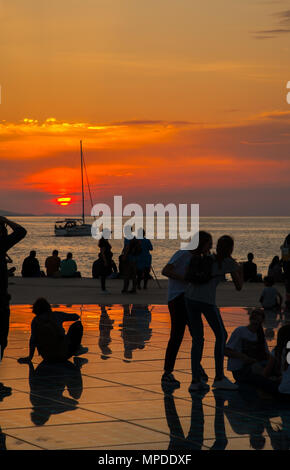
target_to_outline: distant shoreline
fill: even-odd
[[[56,217],[64,219],[67,218],[81,218],[81,215],[77,214],[68,214],[58,213],[46,214],[48,213],[40,214],[34,214],[12,213],[4,210],[0,210],[0,216],[11,217]],[[290,215],[280,215],[274,214],[276,215],[200,215],[200,219],[207,218],[220,218],[225,219],[229,218],[230,219],[235,218],[239,219],[246,218],[290,218]],[[89,214],[85,214],[85,217],[90,218],[88,217],[94,218]]]

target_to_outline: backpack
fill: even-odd
[[[186,275],[185,280],[191,283],[196,284],[204,284],[209,282],[213,278],[212,273],[213,258],[210,256],[200,255],[193,255],[190,262]]]
[[[41,357],[45,360],[51,362],[61,362],[67,359],[68,355],[68,344],[67,339],[61,327],[57,323],[55,319],[53,314],[49,313],[37,316],[35,320],[35,325],[36,343],[38,352]]]

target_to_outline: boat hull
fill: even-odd
[[[67,228],[55,228],[55,236],[58,237],[74,237],[91,236],[91,225],[87,224],[86,224],[75,227]]]

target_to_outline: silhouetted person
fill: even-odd
[[[8,292],[8,277],[7,260],[6,258],[8,249],[10,249],[26,236],[27,231],[20,225],[0,215],[0,349],[1,347],[0,356],[2,359],[4,351],[7,346],[9,327],[10,310],[9,306],[10,296]],[[8,227],[12,229],[12,233],[8,234]]]
[[[22,267],[22,277],[32,277],[30,278],[36,277],[40,277],[41,275],[39,262],[37,258],[36,257],[36,251],[32,249],[29,256],[24,259]]]
[[[202,379],[200,366],[204,348],[204,333],[203,316],[205,317],[215,336],[214,359],[215,357],[215,377],[212,387],[218,389],[228,389],[233,390],[238,388],[224,374],[224,354],[227,335],[220,312],[216,304],[216,292],[218,284],[222,281],[226,273],[230,273],[236,290],[240,291],[243,285],[241,267],[232,257],[234,246],[234,240],[229,235],[224,235],[218,239],[216,249],[216,254],[212,256],[209,254],[212,247],[212,237],[208,232],[207,237],[199,238],[199,244],[195,250],[193,250],[193,254],[186,277],[190,282],[185,294],[185,300],[188,318],[189,328],[192,339],[191,361],[192,367],[192,382],[188,391],[206,390],[210,388]]]
[[[277,387],[273,381],[266,377],[262,372],[270,361],[273,361],[273,356],[270,354],[262,325],[265,317],[264,311],[260,309],[254,309],[249,316],[249,324],[246,326],[240,326],[235,329],[226,345],[225,355],[228,357],[228,368],[232,373],[234,378],[238,384],[248,384],[259,388],[271,393],[276,393]]]
[[[273,278],[274,282],[283,282],[284,278],[283,277],[282,266],[282,262],[279,258],[279,256],[274,256],[269,266],[268,271],[268,276],[272,278]]]
[[[248,253],[247,257],[248,259],[248,261],[243,263],[243,274],[244,282],[257,282],[258,279],[257,274],[257,266],[253,261],[254,257],[253,253]]]
[[[282,297],[279,291],[274,287],[273,288],[274,283],[274,279],[269,276],[265,276],[264,281],[265,288],[263,290],[260,298],[260,302],[265,310],[281,310],[282,302]]]
[[[39,354],[45,361],[53,363],[64,362],[72,356],[86,353],[89,349],[81,347],[81,342],[83,334],[83,327],[81,321],[79,321],[79,315],[56,311],[52,311],[51,307],[46,299],[40,298],[34,303],[32,311],[35,315],[31,323],[31,335],[29,343],[29,356],[19,359],[19,363],[27,363],[31,361],[37,348]],[[62,324],[66,321],[74,321],[66,334]]]
[[[98,245],[100,249],[98,264],[99,275],[101,279],[101,288],[104,293],[108,292],[106,288],[106,279],[111,273],[112,275],[113,267],[113,254],[111,250],[111,246],[107,239],[103,238],[101,238]]]
[[[281,247],[282,257],[283,269],[285,285],[286,294],[285,305],[285,310],[290,313],[290,234],[288,234],[288,235],[285,239],[283,244]]]
[[[150,252],[154,249],[150,240],[146,239],[145,235],[145,231],[143,229],[139,229],[138,236],[141,246],[141,252],[138,256],[137,261],[137,285],[138,289],[141,289],[141,282],[143,279],[143,285],[144,289],[147,289],[147,285],[150,278],[150,273],[152,261],[152,256]]]
[[[176,388],[180,386],[180,382],[176,380],[173,374],[177,355],[184,336],[186,325],[188,325],[186,307],[184,297],[184,293],[188,285],[188,281],[185,281],[185,276],[187,272],[192,256],[191,250],[178,250],[171,258],[162,271],[162,275],[166,276],[169,280],[168,285],[168,307],[171,323],[170,338],[166,350],[164,365],[164,373],[162,377],[162,383],[167,383],[176,387]],[[202,368],[201,372],[202,378],[206,381],[209,379]],[[200,239],[205,235],[201,232]]]
[[[50,256],[46,259],[45,264],[46,269],[48,278],[49,277],[59,277],[60,275],[60,270],[59,272],[61,261],[61,260],[58,255],[58,250],[54,250],[52,253],[52,256]]]
[[[70,251],[67,255],[66,259],[61,261],[60,266],[60,273],[61,277],[66,278],[76,278],[76,277],[80,278],[81,276],[80,272],[78,272],[76,263],[73,259],[73,255]]]
[[[125,239],[122,262],[124,267],[122,268],[123,272],[124,283],[122,293],[136,293],[137,283],[137,267],[138,257],[141,252],[141,244],[140,240],[135,237],[131,240]],[[132,281],[132,290],[128,291],[130,280]]]

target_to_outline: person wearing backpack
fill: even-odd
[[[123,257],[124,283],[123,286],[122,293],[137,293],[137,265],[138,257],[141,253],[142,249],[141,245],[141,241],[135,237],[131,239],[125,239],[123,253],[122,251]],[[130,280],[132,280],[132,290],[128,291]]]
[[[29,356],[19,359],[18,362],[22,363],[26,363],[31,361],[37,348],[39,354],[46,362],[55,363],[63,362],[73,356],[77,356],[86,353],[89,349],[81,346],[81,342],[83,334],[83,327],[78,314],[70,314],[58,311],[53,311],[47,300],[43,298],[39,298],[34,304],[32,310],[35,315],[31,323],[31,335],[29,343]],[[74,321],[66,334],[62,324],[66,321]]]
[[[163,269],[161,274],[168,278],[168,307],[171,323],[170,337],[168,343],[165,356],[164,367],[164,372],[161,379],[162,385],[168,385],[177,388],[180,386],[180,382],[176,380],[173,374],[176,358],[184,336],[186,326],[188,322],[184,294],[189,283],[184,279],[192,258],[193,250],[178,250],[171,258]],[[207,232],[201,230],[198,234],[199,238],[199,248],[206,253],[210,248],[212,244],[212,236]],[[201,376],[204,381],[209,380],[201,366]]]
[[[192,373],[192,382],[189,388],[190,392],[201,390],[209,390],[209,386],[204,382],[200,376],[200,364],[203,352],[204,340],[204,331],[202,317],[203,313],[216,338],[214,351],[216,375],[212,386],[217,389],[236,390],[238,386],[229,381],[224,375],[224,353],[227,335],[219,310],[216,305],[216,290],[217,286],[226,273],[231,273],[234,284],[237,290],[241,290],[243,283],[243,278],[242,267],[231,257],[234,246],[234,242],[231,236],[225,235],[218,239],[217,246],[216,255],[209,255],[210,246],[206,252],[199,246],[193,253],[192,259],[187,272],[186,279],[190,282],[185,294],[185,300],[192,341],[191,359]]]

